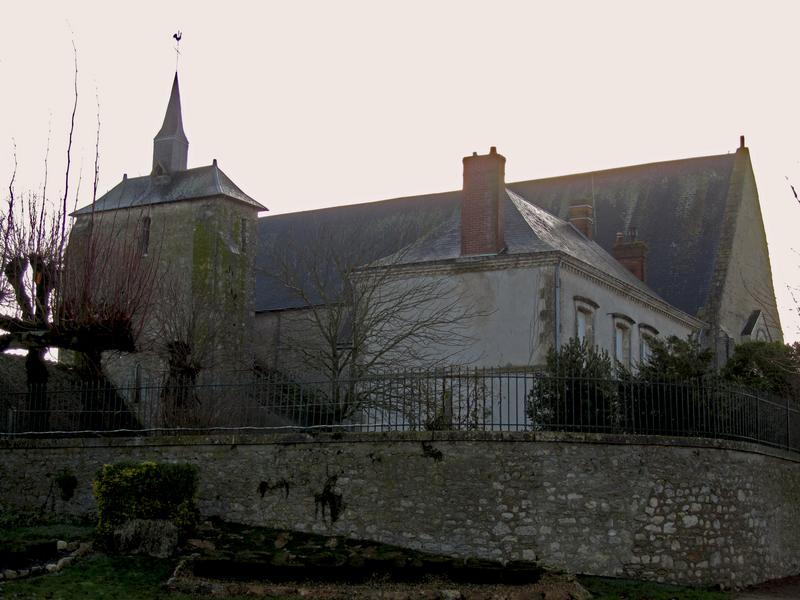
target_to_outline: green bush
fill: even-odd
[[[787,345],[777,342],[754,341],[736,345],[733,355],[727,362],[722,371],[723,378],[736,384],[744,386],[753,390],[764,391],[785,398],[800,397],[800,347]]]
[[[676,336],[670,336],[665,339],[655,338],[650,341],[650,353],[647,359],[639,365],[638,376],[639,380],[656,381],[685,381],[701,379],[713,373],[713,352],[707,348],[702,348],[697,338],[680,339]]]
[[[98,508],[98,532],[102,537],[111,535],[115,527],[127,521],[137,519],[168,520],[174,523],[183,534],[190,532],[196,524],[199,516],[194,502],[197,486],[197,472],[194,466],[183,464],[157,464],[153,462],[144,462],[140,464],[126,463],[108,464],[103,466],[92,485]]]
[[[528,397],[528,414],[536,428],[546,429],[594,431],[613,430],[619,427],[621,418],[617,387],[615,366],[607,351],[587,344],[585,340],[573,338],[558,349],[549,349],[546,361],[546,366],[540,377],[536,378]]]

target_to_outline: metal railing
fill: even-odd
[[[113,386],[109,383],[86,382],[70,386],[30,387],[26,392],[0,392],[0,435],[158,434],[236,430],[422,431],[429,430],[538,431],[543,430],[702,437],[749,441],[800,452],[800,409],[793,400],[781,399],[739,388],[718,379],[651,381],[630,377],[618,379],[593,379],[554,376],[537,371],[455,368],[442,370],[388,373],[354,379],[302,381],[278,376],[255,376],[250,373],[199,384],[172,378]]]

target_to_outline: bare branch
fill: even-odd
[[[266,274],[277,288],[287,293],[297,310],[285,314],[281,319],[278,367],[282,370],[301,373],[304,379],[323,380],[328,399],[339,415],[350,414],[374,401],[375,394],[355,391],[354,382],[382,373],[410,370],[424,365],[428,368],[458,364],[472,344],[471,322],[482,314],[469,299],[456,278],[415,272],[405,264],[406,251],[394,252],[399,244],[407,244],[426,233],[425,228],[416,223],[393,221],[386,235],[394,237],[384,250],[364,240],[363,228],[376,226],[352,222],[333,229],[328,223],[305,223],[303,232],[289,231],[271,238],[263,260],[269,270]]]
[[[64,247],[67,235],[66,225],[69,182],[71,159],[71,152],[75,127],[75,119],[78,103],[78,74],[77,49],[74,40],[72,41],[74,65],[74,76],[73,80],[74,94],[70,125],[68,136],[68,142],[66,156],[65,181],[64,193],[61,205],[61,217],[60,244],[59,253],[63,255]]]

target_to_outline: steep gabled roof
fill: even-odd
[[[144,176],[124,179],[95,202],[94,207],[90,205],[75,211],[71,216],[78,216],[90,213],[129,208],[216,196],[223,196],[249,205],[258,210],[268,210],[246,194],[218,167],[215,161],[212,165],[175,172],[168,175]]]
[[[647,283],[657,293],[673,305],[690,314],[696,315],[705,304],[712,282],[735,154],[727,154],[642,165],[508,184],[510,188],[532,203],[561,218],[566,218],[569,205],[580,200],[592,201],[594,208],[594,238],[598,244],[610,252],[617,232],[625,232],[636,227],[639,239],[647,243],[649,250],[647,261]]]
[[[735,155],[727,154],[640,165],[552,178],[508,183],[507,188],[517,196],[518,216],[505,223],[508,251],[532,251],[543,239],[529,237],[537,229],[544,239],[550,215],[566,219],[568,206],[580,200],[593,200],[594,205],[596,245],[610,253],[617,232],[624,232],[636,226],[639,238],[648,244],[647,285],[655,294],[685,312],[696,316],[705,303],[711,287]],[[399,251],[408,243],[389,235],[394,224],[406,222],[411,214],[419,224],[419,248],[408,248],[409,260],[416,251],[419,261],[456,254],[460,237],[458,226],[461,192],[455,191],[319,210],[265,217],[259,220],[259,238],[266,247],[290,226],[296,243],[312,242],[315,230],[358,222],[358,245],[374,247],[373,261]],[[301,305],[270,273],[270,266],[263,253],[257,258],[256,289],[256,311],[296,308]],[[600,268],[627,282],[634,277],[609,257]],[[560,249],[584,256],[580,260],[592,263],[588,247],[565,244],[571,238],[560,236]]]

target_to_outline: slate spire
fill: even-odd
[[[178,76],[176,71],[166,112],[162,126],[154,139],[153,167],[152,174],[166,174],[187,169],[188,141],[183,128]]]

